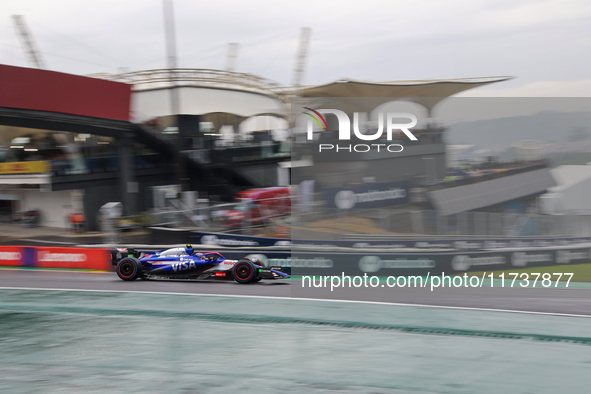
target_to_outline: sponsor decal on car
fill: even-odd
[[[174,263],[172,264],[172,268],[174,272],[180,272],[193,269],[196,268],[195,262],[194,261],[190,261],[188,262],[184,262]]]

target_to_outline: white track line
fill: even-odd
[[[361,304],[399,306],[457,310],[477,311],[498,312],[522,314],[542,315],[551,316],[591,318],[591,315],[573,314],[547,312],[527,311],[470,307],[419,304],[407,303],[400,303],[373,301],[351,300],[325,299],[271,296],[244,295],[189,293],[167,292],[144,291],[124,290],[101,290],[79,289],[34,288],[22,287],[8,287],[0,286],[0,290],[19,290],[42,291],[63,291],[113,293],[150,294],[161,295],[178,295],[191,296],[216,297],[259,299],[292,300],[299,301],[327,302]]]

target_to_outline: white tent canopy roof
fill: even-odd
[[[440,80],[419,80],[376,82],[361,81],[349,79],[336,81],[328,84],[303,87],[292,92],[297,96],[304,97],[368,98],[374,98],[370,105],[374,107],[397,98],[419,104],[430,110],[438,103],[446,98],[464,91],[489,84],[508,80],[513,77],[502,76],[498,77],[466,78]]]

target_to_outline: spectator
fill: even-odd
[[[74,213],[70,215],[71,222],[73,230],[76,233],[80,233],[84,232],[84,227],[86,218],[85,217],[82,213]]]

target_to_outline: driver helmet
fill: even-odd
[[[188,255],[192,255],[193,253],[193,248],[191,244],[187,244],[185,250],[185,251]]]

